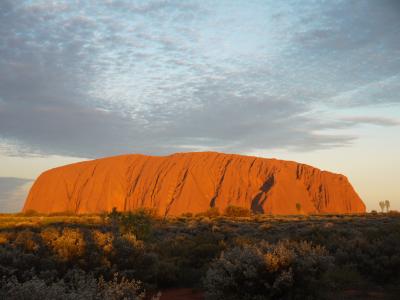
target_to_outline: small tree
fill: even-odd
[[[298,203],[297,201],[296,205],[296,209],[299,214],[301,211],[301,203]]]
[[[116,207],[113,207],[111,212],[108,214],[108,218],[110,221],[112,227],[116,230],[120,221],[122,217],[122,214],[119,212],[118,211]]]
[[[386,211],[389,212],[390,206],[390,201],[389,200],[385,200],[385,203]]]
[[[144,208],[140,208],[134,211],[122,214],[120,221],[120,231],[123,233],[133,233],[138,239],[143,240],[148,239],[152,232],[152,227],[155,216],[155,212],[149,209]]]
[[[379,204],[379,205],[383,214],[384,211],[385,205],[385,202],[384,201],[380,201]]]

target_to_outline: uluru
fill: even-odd
[[[254,213],[277,214],[364,213],[366,207],[345,176],[325,171],[306,165],[290,161],[212,152],[173,153],[168,156],[151,156],[135,154],[110,157],[76,163],[52,169],[41,174],[34,183],[25,202],[23,211],[32,210],[45,213],[59,212],[94,213],[109,211],[115,208],[120,211],[128,211],[143,207],[154,209],[162,216],[204,212],[213,206],[223,211],[229,204],[250,209]]]

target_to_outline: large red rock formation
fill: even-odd
[[[31,189],[24,206],[23,211],[33,210],[47,213],[51,212],[70,211],[78,213],[110,211],[114,206],[120,211],[132,210],[141,207],[156,208],[161,215],[177,215],[188,212],[196,213],[205,211],[211,207],[218,207],[221,212],[229,205],[245,207],[259,213],[276,214],[318,213],[365,213],[365,206],[345,176],[324,171],[299,163],[279,160],[210,152],[180,153],[167,156],[124,155],[77,163],[49,170],[40,175]]]

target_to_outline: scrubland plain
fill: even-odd
[[[129,213],[112,212],[108,214],[90,215],[57,214],[41,215],[31,212],[23,214],[0,216],[0,299],[230,299],[398,299],[400,292],[400,214],[395,212],[384,214],[338,215],[307,215],[287,216],[253,215],[247,210],[236,207],[228,207],[222,215],[215,209],[196,215],[186,214],[179,217],[159,218],[151,211],[142,209]]]

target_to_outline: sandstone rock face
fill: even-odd
[[[194,153],[179,153],[164,157],[139,155],[125,155],[82,162],[48,170],[39,176],[31,189],[24,206],[23,211],[33,210],[44,213],[67,211],[81,213],[111,211],[114,206],[120,211],[132,210],[140,207],[155,208],[160,215],[178,215],[188,212],[196,213],[205,211],[211,207],[218,207],[221,212],[229,205],[245,207],[257,213],[277,214],[320,213],[365,213],[365,206],[345,176],[320,170],[307,165],[286,161],[212,152],[196,152]]]

